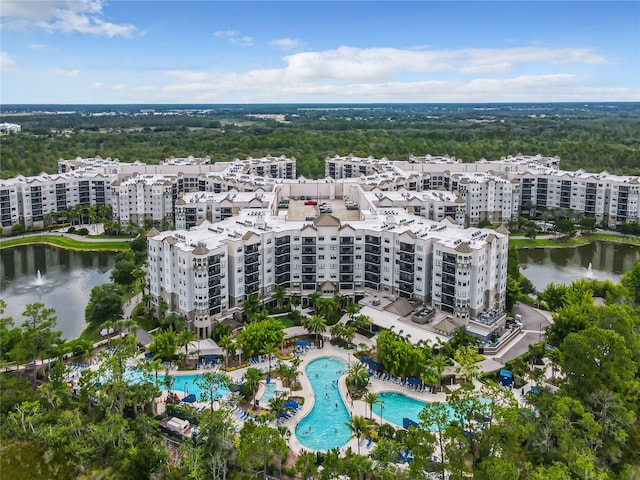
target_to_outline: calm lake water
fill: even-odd
[[[57,327],[67,339],[77,338],[85,327],[84,312],[92,287],[109,282],[110,269],[114,266],[116,253],[112,252],[85,252],[68,250],[44,245],[30,245],[5,249],[0,252],[0,297],[8,304],[4,316],[12,317],[17,326],[25,319],[21,316],[26,304],[40,301],[47,306],[55,309],[57,317]],[[38,270],[41,274],[38,279]]]
[[[640,256],[640,248],[635,246],[611,243],[597,243],[567,248],[547,248],[525,249],[519,250],[521,268],[521,272],[532,281],[537,290],[541,291],[551,282],[568,284],[581,278],[594,278],[600,280],[609,279],[617,283],[623,274],[629,270]]]

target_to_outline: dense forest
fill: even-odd
[[[409,155],[451,155],[470,163],[483,158],[494,159],[519,153],[559,156],[565,169],[606,170],[621,174],[640,174],[640,109],[636,103],[583,105],[567,104],[499,105],[412,105],[286,106],[278,105],[198,107],[121,106],[47,107],[45,112],[34,107],[4,107],[0,121],[20,124],[23,132],[3,136],[0,154],[0,178],[9,178],[17,174],[32,175],[41,172],[55,172],[57,159],[96,156],[116,158],[128,162],[138,160],[148,163],[156,163],[170,156],[209,156],[215,161],[228,161],[235,158],[258,157],[267,154],[293,156],[298,160],[298,174],[310,177],[324,176],[324,159],[328,156],[349,154],[403,160]]]

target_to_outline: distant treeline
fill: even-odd
[[[324,159],[328,156],[352,154],[359,156],[387,157],[392,160],[404,160],[411,154],[451,155],[469,162],[483,158],[494,159],[519,153],[557,155],[562,159],[562,168],[628,174],[640,174],[640,109],[637,104],[597,104],[593,106],[558,104],[554,105],[430,106],[406,106],[396,105],[360,107],[240,106],[207,110],[177,110],[165,115],[132,115],[132,111],[103,108],[114,115],[88,115],[79,108],[73,114],[12,114],[5,108],[0,121],[22,124],[22,133],[2,136],[0,154],[0,177],[9,178],[19,173],[26,175],[56,171],[58,158],[92,157],[98,155],[128,162],[138,160],[148,163],[156,163],[170,156],[209,156],[215,161],[228,161],[236,158],[259,157],[267,154],[293,156],[298,160],[298,173],[310,177],[324,176]],[[248,116],[249,114],[280,113],[285,122]]]

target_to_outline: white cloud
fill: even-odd
[[[105,82],[95,82],[90,85],[90,88],[103,90],[116,91],[130,91],[143,92],[159,90],[157,86],[148,85],[132,86],[121,83],[111,84],[103,83]]]
[[[0,52],[0,73],[4,74],[11,73],[15,73],[19,71],[18,64],[12,56],[5,52]]]
[[[48,46],[44,44],[30,43],[25,45],[25,48],[32,50],[37,50],[37,51],[41,50],[45,50],[49,48]]]
[[[557,65],[577,63],[591,65],[606,64],[606,59],[586,49],[564,48],[527,47],[496,49],[424,50],[419,51],[388,48],[374,48],[366,49],[343,46],[333,50],[296,53],[284,57],[286,67],[277,69],[260,69],[237,73],[230,73],[176,70],[165,72],[177,82],[166,86],[162,90],[169,92],[258,92],[262,90],[282,93],[327,94],[344,96],[369,94],[377,98],[388,96],[390,101],[400,95],[421,97],[435,89],[439,95],[450,96],[447,89],[464,90],[465,96],[483,87],[489,93],[504,97],[510,92],[499,90],[513,87],[524,92],[535,92],[540,86],[524,84],[528,78],[542,79],[547,84],[552,79],[567,79],[566,73],[556,73]],[[511,73],[524,63],[540,63],[550,70],[547,74],[529,77]],[[444,82],[445,90],[440,90],[439,83],[429,79],[433,74],[450,73],[451,80]],[[234,38],[240,35],[234,31],[224,32],[224,36]],[[491,77],[497,75],[502,76],[512,74],[510,80]],[[432,101],[445,101],[429,95]]]
[[[44,1],[22,0],[3,0],[0,15],[3,19],[3,26],[22,28],[32,26],[38,27],[50,32],[79,33],[111,37],[121,36],[130,37],[137,30],[133,24],[122,24],[110,22],[105,19],[102,0],[58,0]]]
[[[360,81],[389,80],[401,73],[411,73],[426,74],[438,72],[454,72],[464,74],[495,73],[507,73],[519,64],[537,62],[557,65],[570,63],[601,64],[607,63],[605,59],[587,49],[564,48],[556,49],[540,47],[525,47],[502,49],[423,50],[418,51],[389,48],[358,48],[343,46],[336,49],[317,52],[303,52],[284,57],[287,74],[293,78],[302,79],[320,78],[341,81]]]
[[[236,30],[228,30],[224,31],[217,31],[213,33],[214,36],[218,38],[232,38],[237,36],[241,33],[240,32]]]
[[[56,68],[50,71],[52,73],[59,76],[70,77],[76,77],[79,75],[80,71],[76,69],[68,69]]]
[[[270,42],[269,45],[273,46],[282,50],[287,51],[293,50],[302,46],[303,42],[300,40],[286,37],[284,38],[276,39]]]
[[[253,45],[253,39],[249,36],[245,36],[241,35],[240,31],[236,30],[226,30],[222,31],[217,31],[212,34],[217,38],[227,39],[230,43],[241,46],[246,47]]]

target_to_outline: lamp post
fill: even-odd
[[[380,403],[380,426],[382,426],[383,422],[383,409],[384,403],[382,400]]]

